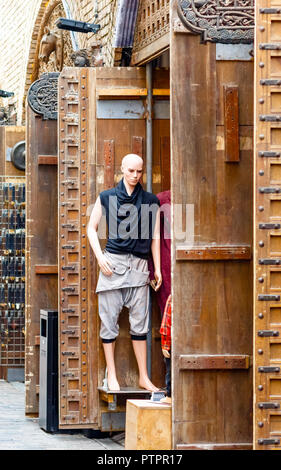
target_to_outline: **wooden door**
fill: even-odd
[[[281,363],[281,308],[280,304],[281,284],[280,258],[281,254],[281,200],[280,196],[281,174],[280,158],[281,154],[281,128],[280,121],[281,99],[280,86],[281,82],[280,51],[281,33],[280,2],[259,0],[256,4],[255,82],[255,137],[254,158],[255,164],[254,179],[255,183],[254,202],[254,352],[254,448],[258,450],[265,450],[280,449],[281,429],[281,381],[280,377]]]
[[[26,414],[37,415],[39,410],[39,368],[40,324],[40,309],[57,310],[58,302],[57,294],[58,290],[57,265],[57,142],[57,119],[44,119],[43,115],[37,113],[28,106],[27,112],[26,179],[26,307],[25,311],[26,321],[25,381],[26,387],[26,395],[25,408]],[[35,84],[35,88],[38,82],[42,101],[47,107],[51,101],[56,102],[56,96],[43,96],[44,91],[48,93],[52,85],[46,77],[42,86],[39,79]]]
[[[216,60],[216,43],[200,43],[200,37],[191,34],[180,25],[175,6],[178,2],[173,2],[172,13],[171,56],[171,164],[173,219],[172,260],[172,354],[173,449],[246,449],[252,447],[252,288],[252,194],[253,60]],[[181,204],[188,218],[189,228],[194,224],[194,238],[180,239],[176,215],[176,204]]]
[[[65,68],[60,76],[59,87],[59,277],[59,306],[60,428],[88,427],[104,430],[117,430],[124,429],[125,399],[121,397],[116,404],[106,403],[98,388],[102,386],[105,375],[105,364],[102,344],[99,337],[99,320],[95,290],[98,271],[96,261],[86,235],[86,229],[93,205],[100,192],[117,184],[122,176],[120,167],[123,156],[129,153],[138,153],[146,162],[145,147],[146,117],[145,110],[147,93],[144,68],[93,68],[83,69]],[[120,332],[116,345],[116,362],[118,379],[121,387],[138,387],[137,366],[132,347],[129,332],[128,314],[125,308],[120,315]],[[156,311],[152,321],[152,361],[159,366],[152,368],[152,380],[159,385],[164,385],[164,366],[159,340],[160,316]],[[156,192],[161,191],[161,178],[158,158],[153,171],[158,177],[158,187],[154,186]],[[158,133],[159,140],[166,135],[167,129]],[[105,246],[105,239],[100,232],[101,246]],[[146,169],[143,176],[144,188],[146,181]]]

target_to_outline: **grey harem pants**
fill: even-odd
[[[114,342],[119,333],[118,317],[123,307],[127,307],[129,311],[130,333],[133,340],[144,340],[148,331],[149,315],[149,280],[148,261],[137,257],[132,254],[114,254],[104,250],[104,254],[110,263],[113,272],[111,276],[106,276],[100,270],[96,291],[98,298],[99,315],[101,320],[100,336],[104,343]]]

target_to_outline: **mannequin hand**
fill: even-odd
[[[161,272],[160,270],[156,270],[154,273],[154,275],[156,282],[155,291],[159,290],[160,287],[162,283],[162,277]]]
[[[164,349],[162,349],[162,352],[165,358],[170,358],[170,354],[169,351],[168,351]]]
[[[111,264],[106,258],[103,254],[98,258],[98,263],[101,270],[103,274],[107,276],[111,276],[112,275]]]

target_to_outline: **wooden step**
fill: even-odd
[[[126,404],[126,418],[125,441],[125,450],[170,450],[172,445],[171,424],[171,405],[142,399],[138,400],[129,399]]]

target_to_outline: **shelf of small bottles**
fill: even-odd
[[[1,346],[0,351],[0,366],[24,366],[24,353],[25,343],[24,339],[25,327],[25,319],[24,315],[25,307],[25,177],[13,177],[9,178],[0,176],[0,342]]]

